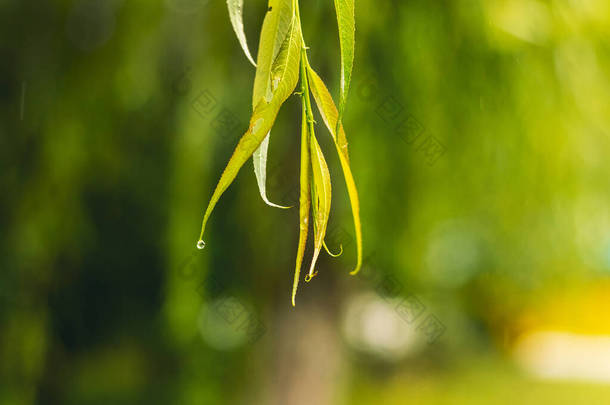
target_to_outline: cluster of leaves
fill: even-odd
[[[300,231],[292,296],[292,305],[294,305],[308,235],[310,211],[313,219],[314,251],[306,282],[316,275],[315,266],[322,247],[331,255],[324,241],[331,207],[331,186],[330,175],[325,158],[316,138],[311,99],[312,94],[322,118],[335,144],[346,183],[353,214],[357,247],[357,264],[351,274],[358,273],[362,260],[362,247],[358,195],[350,167],[346,137],[341,120],[350,84],[354,53],[354,0],[335,0],[341,51],[341,77],[339,109],[338,110],[327,87],[309,63],[301,26],[298,0],[269,0],[268,9],[262,27],[256,64],[251,56],[244,33],[242,16],[243,0],[227,0],[231,22],[246,56],[256,68],[252,102],[253,111],[248,130],[240,140],[219,181],[204,215],[198,247],[204,248],[203,236],[206,224],[216,203],[248,159],[253,156],[255,173],[262,198],[268,205],[279,208],[288,208],[270,202],[266,194],[266,164],[270,132],[281,106],[294,91],[300,78],[301,88],[299,92],[302,102],[299,227]]]

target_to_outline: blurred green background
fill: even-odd
[[[317,125],[334,181],[334,196],[328,242],[332,250],[344,245],[342,258],[322,257],[317,278],[300,288],[295,309],[289,305],[298,234],[298,209],[285,211],[268,208],[260,199],[250,162],[244,167],[213,213],[202,252],[195,249],[203,209],[248,120],[254,69],[244,57],[230,25],[224,0],[76,0],[33,1],[1,0],[0,5],[0,228],[0,404],[510,404],[610,404],[610,4],[605,0],[554,0],[356,1],[357,51],[352,89],[345,118],[352,164],[361,200],[366,263],[360,276],[347,275],[356,261],[351,214],[343,179],[329,136]],[[272,202],[297,204],[300,108],[295,96],[284,105],[271,136],[268,191]],[[332,1],[301,1],[303,27],[312,63],[337,97],[340,53]],[[244,13],[247,38],[254,53],[267,2],[246,1]]]

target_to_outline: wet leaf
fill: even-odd
[[[275,76],[279,78],[269,101],[265,98],[260,99],[254,109],[247,132],[242,136],[219,181],[204,214],[200,238],[202,240],[206,225],[209,217],[220,197],[232,182],[243,165],[260,145],[271,129],[281,105],[293,92],[298,80],[300,61],[300,47],[301,43],[300,28],[293,9],[288,32],[278,50],[277,56],[272,66]],[[261,68],[260,59],[258,69]],[[268,12],[267,18],[271,12]]]

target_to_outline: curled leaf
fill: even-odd
[[[310,279],[317,274],[314,272],[316,262],[323,244],[329,217],[331,204],[331,183],[329,170],[321,149],[313,132],[310,136],[310,147],[312,170],[312,206],[314,221],[314,253],[310,268],[308,275]]]
[[[300,34],[300,26],[296,16],[296,12],[291,2],[283,1],[271,1],[278,4],[274,14],[273,6],[266,17],[261,36],[261,47],[264,43],[266,47],[259,50],[259,67],[256,74],[253,96],[253,110],[264,97],[272,97],[277,92],[285,92],[284,88],[279,88],[282,83],[292,92],[298,79],[298,66],[295,73],[289,63],[299,52],[301,39]],[[266,168],[268,149],[269,133],[253,155],[254,169],[261,197],[266,204],[273,207],[286,209],[291,207],[281,206],[270,202],[266,194]],[[289,17],[288,30],[284,30],[284,20]],[[276,26],[278,32],[274,33],[267,31]]]
[[[332,257],[338,257],[342,255],[343,251],[343,247],[341,244],[339,248],[340,249],[338,253],[332,253],[329,249],[325,241],[323,242],[323,246],[328,254]]]
[[[356,187],[350,167],[348,152],[348,146],[345,133],[342,125],[339,121],[339,115],[331,95],[322,80],[312,68],[308,66],[308,73],[310,88],[324,122],[332,136],[337,150],[344,176],[352,209],[355,231],[357,250],[357,263],[355,268],[350,274],[356,274],[360,269],[362,262],[362,244],[361,225],[359,211],[359,201]]]
[[[288,209],[292,207],[288,206],[283,206],[270,202],[267,196],[266,189],[266,172],[268,148],[270,135],[270,131],[265,137],[259,146],[253,154],[253,164],[259,190],[261,197],[266,204],[272,207],[283,209]]]

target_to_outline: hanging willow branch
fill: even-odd
[[[311,95],[334,142],[345,179],[353,215],[357,248],[357,263],[351,274],[355,274],[360,270],[362,259],[362,242],[358,195],[350,167],[346,135],[341,121],[349,90],[354,54],[355,31],[354,14],[354,0],[335,0],[341,55],[341,78],[338,110],[327,87],[310,65],[302,32],[298,0],[269,0],[268,9],[262,26],[256,63],[252,59],[244,33],[242,16],[243,0],[227,0],[230,19],[244,53],[256,68],[252,102],[253,111],[247,132],[242,136],[215,189],[204,215],[197,247],[201,249],[205,246],[203,236],[206,224],[220,197],[232,182],[240,169],[252,155],[254,163],[254,169],[261,197],[268,205],[279,208],[290,208],[271,203],[266,194],[266,164],[270,132],[281,106],[294,91],[300,78],[301,86],[299,93],[302,102],[301,145],[299,213],[299,238],[292,295],[292,305],[294,305],[309,230],[310,212],[313,225],[314,252],[305,282],[316,276],[315,265],[322,247],[330,254],[324,241],[330,212],[332,190],[329,170],[321,148],[316,138]]]

